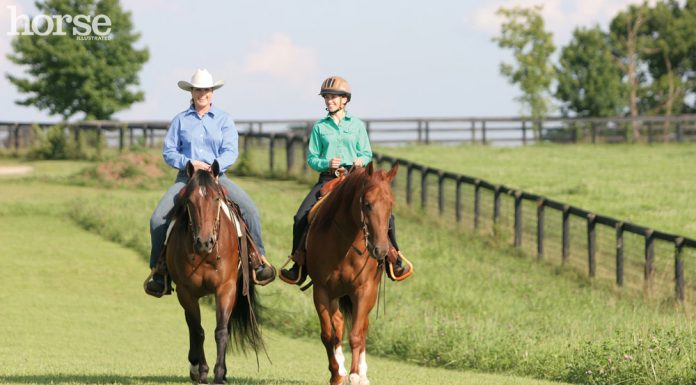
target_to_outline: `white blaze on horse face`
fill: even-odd
[[[348,373],[344,365],[345,361],[345,358],[342,349],[343,348],[339,345],[335,350],[335,358],[338,364],[339,368],[339,375],[344,376]]]
[[[204,186],[200,186],[198,191],[200,196],[203,197],[205,197],[206,193],[206,188]]]

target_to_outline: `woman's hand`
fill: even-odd
[[[199,170],[209,171],[210,169],[210,165],[202,161],[196,160],[194,160],[191,162],[194,168],[194,171]]]
[[[362,158],[359,158],[359,157],[354,160],[353,165],[355,167],[363,167],[363,162]]]
[[[329,168],[332,169],[336,169],[340,167],[341,163],[341,158],[339,157],[335,157],[330,160]]]

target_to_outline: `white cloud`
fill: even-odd
[[[256,43],[254,51],[247,56],[244,68],[244,72],[252,74],[267,74],[272,76],[295,84],[302,83],[309,79],[315,80],[319,72],[317,54],[314,49],[305,47],[297,46],[287,34],[283,33],[274,33],[268,42]]]
[[[558,44],[565,44],[570,38],[574,29],[581,26],[591,27],[598,23],[605,30],[612,18],[619,12],[627,8],[631,4],[641,4],[643,0],[548,0],[544,1],[538,0],[497,0],[486,4],[474,11],[468,22],[475,30],[493,35],[498,35],[502,19],[494,13],[501,7],[511,8],[516,6],[527,7],[543,4],[542,14],[547,29],[554,33],[554,41]],[[657,0],[649,0],[649,4],[653,5]]]

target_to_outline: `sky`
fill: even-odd
[[[501,19],[494,14],[499,7],[544,5],[543,14],[547,30],[552,32],[557,49],[567,44],[575,28],[598,25],[606,30],[610,21],[618,12],[643,1],[625,0],[433,0],[426,1],[378,0],[323,1],[317,0],[237,0],[196,2],[188,0],[121,0],[122,7],[131,12],[135,30],[142,35],[135,47],[149,47],[150,59],[140,71],[140,87],[146,99],[112,116],[118,120],[169,121],[175,114],[187,108],[190,96],[176,86],[178,80],[189,80],[197,68],[209,69],[215,80],[225,80],[225,86],[214,92],[213,103],[238,119],[316,119],[325,114],[323,102],[317,95],[322,81],[330,75],[340,75],[350,82],[354,93],[348,109],[351,114],[364,118],[462,117],[517,116],[523,111],[516,99],[521,92],[499,73],[500,62],[511,62],[511,55],[490,39],[500,33]],[[0,0],[0,112],[0,121],[59,121],[58,117],[32,107],[17,106],[14,101],[24,98],[5,77],[6,72],[24,78],[24,70],[5,58],[10,51],[11,10],[34,17],[38,14],[33,0]]]

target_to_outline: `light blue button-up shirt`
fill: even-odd
[[[238,133],[233,120],[227,113],[211,105],[210,109],[203,117],[199,117],[192,104],[188,109],[176,115],[172,121],[165,137],[163,148],[163,157],[166,163],[175,168],[181,170],[185,169],[187,162],[197,160],[212,164],[214,160],[218,161],[222,173],[236,162],[238,155]]]

